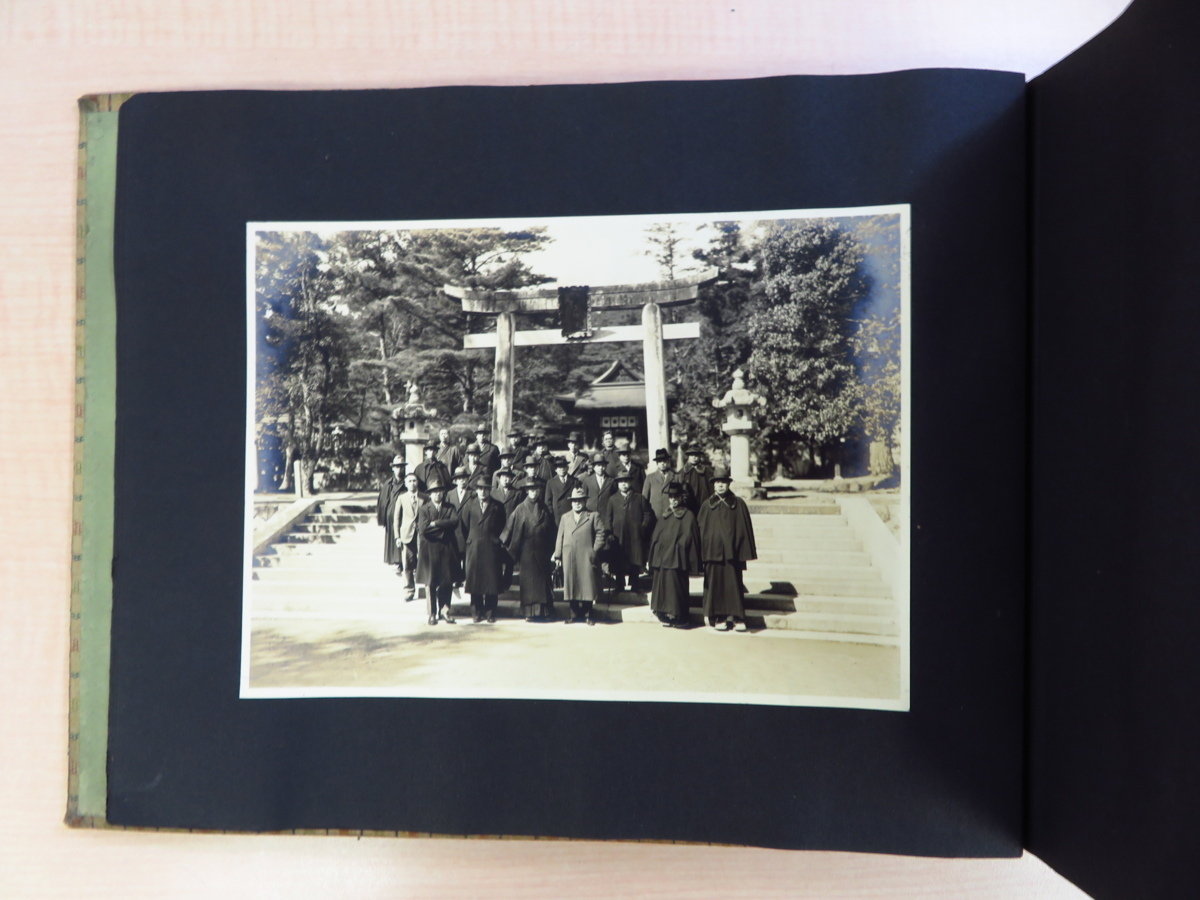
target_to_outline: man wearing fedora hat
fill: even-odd
[[[570,498],[571,492],[579,483],[567,473],[569,466],[567,458],[559,455],[553,458],[554,476],[546,483],[545,504],[547,508],[553,515],[556,527],[563,514],[570,510]]]
[[[423,460],[413,469],[417,476],[419,493],[428,493],[427,484],[436,476],[444,485],[448,485],[450,480],[450,472],[437,458],[436,454],[439,447],[437,440],[429,440],[423,447]]]
[[[587,493],[586,508],[603,516],[610,497],[616,490],[616,485],[614,481],[608,474],[609,460],[602,452],[598,452],[592,456],[592,473],[583,477],[580,482]]]
[[[475,430],[479,452],[478,464],[483,470],[489,479],[501,467],[500,448],[490,442],[490,427],[484,423],[480,423]]]
[[[419,507],[417,521],[417,556],[416,581],[426,585],[428,602],[428,623],[435,626],[439,620],[452,624],[456,621],[449,612],[453,586],[461,579],[458,538],[459,517],[455,506],[445,499],[446,485],[435,472],[427,483],[428,500]]]
[[[396,498],[404,491],[405,461],[402,455],[395,455],[391,462],[391,473],[389,478],[382,483],[377,500],[377,523],[384,528],[385,547],[384,552],[384,563],[398,567],[401,563],[400,552],[396,544],[393,529],[393,519]]]
[[[499,540],[506,524],[504,508],[491,497],[490,480],[480,472],[472,483],[476,497],[463,505],[458,514],[465,555],[464,589],[470,594],[474,620],[479,623],[486,616],[488,623],[493,623],[499,594],[507,588],[502,584],[502,569],[508,557]]]
[[[684,504],[685,489],[683,483],[673,482],[666,487],[667,509],[657,522],[651,539],[648,557],[652,577],[651,608],[663,625],[669,627],[687,628],[689,624],[690,596],[689,576],[701,574],[700,535],[695,516]]]
[[[615,578],[614,590],[620,592],[625,590],[625,579],[629,578],[629,590],[636,590],[638,577],[645,570],[648,546],[655,520],[647,499],[632,489],[633,474],[624,470],[616,476],[617,492],[609,498],[602,520],[606,530],[611,537],[607,558],[610,573]]]
[[[566,456],[568,463],[568,476],[580,481],[590,470],[590,461],[581,448],[582,436],[578,431],[571,431],[567,439],[567,449]]]
[[[592,607],[599,595],[599,578],[597,572],[597,554],[605,547],[606,535],[598,514],[585,508],[588,497],[588,491],[581,486],[572,490],[571,497],[571,510],[562,516],[559,523],[553,555],[554,564],[563,568],[563,599],[570,604],[570,612],[565,621],[570,624],[581,619],[593,626]]]
[[[714,470],[711,480],[713,493],[700,507],[698,519],[701,542],[701,556],[704,566],[704,614],[712,627],[746,632],[744,605],[745,590],[743,576],[747,561],[757,559],[752,521],[746,503],[729,489],[732,480],[726,467],[719,467]]]
[[[654,459],[657,466],[657,470],[646,475],[642,490],[643,496],[647,499],[656,518],[662,516],[667,508],[667,502],[666,489],[668,484],[679,481],[679,475],[672,470],[672,462],[670,454],[665,448],[659,448],[656,452]],[[689,493],[685,493],[684,497],[686,506]]]
[[[544,483],[536,477],[526,477],[516,484],[513,490],[524,492],[524,497],[513,511],[501,536],[501,541],[510,557],[519,564],[519,591],[521,611],[527,621],[545,621],[553,618],[552,561],[556,532],[553,516],[543,505]]]
[[[686,448],[685,453],[686,461],[679,474],[680,481],[687,486],[691,494],[689,507],[694,513],[698,513],[699,506],[705,502],[711,494],[710,477],[711,473],[705,461],[705,453],[699,446],[691,445]]]

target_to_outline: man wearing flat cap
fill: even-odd
[[[704,566],[704,614],[712,627],[725,630],[747,631],[744,607],[745,590],[743,576],[747,562],[757,558],[753,526],[745,501],[734,495],[730,489],[731,477],[725,467],[716,467],[711,478],[713,493],[700,507],[698,519],[701,541],[701,556]]]
[[[462,578],[458,539],[459,517],[455,506],[445,499],[446,485],[436,473],[427,483],[428,499],[419,507],[417,519],[417,556],[416,581],[426,585],[428,604],[428,625],[435,625],[440,621],[452,624],[456,621],[449,612],[453,587]]]
[[[516,484],[513,491],[523,491],[524,497],[513,511],[501,536],[501,541],[510,557],[519,567],[519,591],[521,612],[527,621],[547,621],[553,618],[552,559],[555,543],[556,529],[553,517],[542,503],[544,485],[539,479],[526,477]]]
[[[391,462],[391,473],[381,486],[377,500],[377,523],[384,528],[384,563],[398,567],[401,561],[400,552],[396,544],[393,529],[394,508],[396,499],[404,490],[405,462],[403,456],[395,455]]]
[[[553,555],[556,566],[561,566],[563,571],[563,599],[570,604],[570,612],[565,621],[568,625],[581,620],[593,626],[592,606],[599,596],[600,584],[597,568],[597,554],[605,547],[606,535],[598,514],[584,508],[589,494],[581,485],[573,490],[571,496],[571,510],[562,516],[559,523]]]

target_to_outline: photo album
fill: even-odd
[[[72,587],[70,824],[103,827],[675,841],[943,856],[1016,856],[1027,847],[1087,891],[1172,882],[1180,869],[1144,870],[1170,847],[1185,799],[1166,788],[1190,759],[1197,724],[1177,703],[1197,680],[1182,669],[1197,584],[1172,544],[1196,531],[1174,459],[1192,446],[1183,390],[1198,377],[1183,254],[1197,236],[1196,124],[1170,111],[1197,98],[1197,16],[1166,0],[1140,0],[1109,30],[1042,76],[955,69],[717,81],[333,91],[220,91],[102,95],[81,100],[75,538]]]

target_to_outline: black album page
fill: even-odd
[[[1195,161],[1200,139],[1200,13],[1192,3],[1138,0],[1108,30],[1030,84],[1033,186],[1034,341],[1030,753],[1028,847],[1095,897],[1191,897],[1197,881],[1195,809],[1200,796],[1195,763],[1200,727],[1194,704],[1200,677],[1194,640],[1200,625],[1195,484],[1189,475],[1192,450],[1200,436],[1193,410],[1200,377],[1195,337],[1200,323],[1194,288],[1195,248],[1200,240],[1200,172]]]
[[[258,831],[295,829],[684,841],[952,856],[1007,856],[1021,853],[1024,723],[1027,199],[1024,79],[1010,73],[932,70],[865,76],[604,85],[140,94],[120,108],[115,244],[118,315],[117,434],[108,819],[117,825]]]

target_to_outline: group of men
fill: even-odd
[[[606,431],[600,448],[590,455],[582,450],[579,433],[570,434],[565,455],[550,455],[544,437],[535,437],[528,449],[517,434],[509,435],[509,447],[502,449],[490,441],[490,429],[482,424],[475,430],[476,442],[464,449],[451,443],[447,429],[424,447],[424,460],[408,473],[401,455],[392,460],[392,477],[380,489],[377,517],[385,532],[385,559],[404,580],[404,599],[414,600],[418,583],[426,586],[429,625],[455,622],[449,605],[456,586],[470,594],[473,621],[494,623],[499,594],[509,590],[517,573],[522,616],[532,622],[553,621],[555,582],[570,609],[564,621],[594,623],[592,608],[608,581],[611,590],[637,589],[639,577],[651,576],[651,608],[665,627],[689,627],[689,576],[704,574],[704,613],[710,627],[746,632],[743,573],[747,562],[756,558],[753,529],[747,505],[729,490],[731,479],[724,469],[709,470],[699,447],[687,448],[687,465],[677,473],[665,448],[655,453],[655,471],[646,474],[627,444]]]

